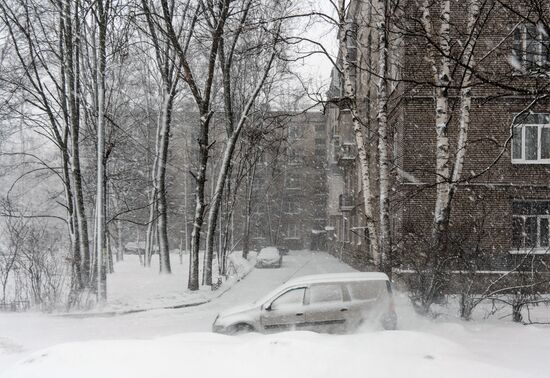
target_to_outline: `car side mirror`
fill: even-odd
[[[263,309],[266,311],[270,311],[272,310],[271,305],[271,303],[267,304],[264,304]]]

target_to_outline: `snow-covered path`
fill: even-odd
[[[457,320],[433,321],[419,317],[413,312],[404,295],[396,296],[400,331],[379,331],[366,329],[356,334],[343,336],[321,335],[305,332],[292,332],[266,336],[257,334],[232,337],[209,333],[210,326],[216,314],[225,308],[252,301],[292,277],[306,274],[347,271],[352,270],[326,253],[291,252],[281,269],[254,270],[221,297],[201,306],[169,310],[160,310],[110,317],[70,318],[37,314],[0,314],[0,372],[11,378],[36,377],[166,377],[187,376],[243,378],[262,377],[330,378],[337,377],[423,377],[465,377],[496,378],[549,377],[550,328],[543,326],[520,326],[507,321],[462,322]]]

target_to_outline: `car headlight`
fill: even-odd
[[[222,332],[224,328],[222,325],[217,324],[218,318],[219,320],[220,315],[218,314],[214,320],[212,324],[212,331],[215,332]]]

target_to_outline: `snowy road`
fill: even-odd
[[[0,314],[0,372],[11,378],[30,377],[162,377],[181,376],[181,368],[203,378],[218,377],[298,377],[302,378],[365,377],[438,377],[522,378],[549,377],[550,328],[542,326],[520,326],[507,321],[481,321],[465,323],[457,320],[434,321],[418,317],[407,303],[405,296],[397,296],[397,309],[401,331],[386,332],[367,330],[354,335],[336,336],[297,332],[265,336],[256,334],[232,337],[208,333],[217,312],[232,306],[252,301],[292,277],[308,274],[347,271],[352,270],[328,255],[308,252],[291,252],[281,269],[255,270],[221,297],[201,306],[172,310],[157,310],[111,317],[69,318],[36,314]]]

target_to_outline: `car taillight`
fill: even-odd
[[[389,305],[389,311],[391,312],[395,312],[395,304],[393,298],[390,298]]]

